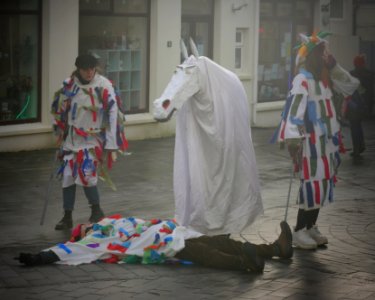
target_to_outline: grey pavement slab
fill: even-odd
[[[52,180],[49,202],[44,226],[39,224],[53,162],[53,150],[45,150],[0,154],[0,227],[3,233],[0,243],[0,299],[174,299],[375,299],[375,120],[367,120],[364,125],[366,140],[366,149],[362,163],[354,163],[349,154],[344,155],[339,172],[334,205],[322,209],[319,218],[319,228],[329,239],[328,246],[313,251],[295,250],[293,258],[285,261],[276,259],[268,261],[263,274],[247,274],[240,272],[209,269],[198,266],[164,265],[116,265],[99,263],[76,266],[53,265],[28,268],[19,265],[13,258],[20,252],[35,252],[68,239],[69,232],[56,232],[53,225],[62,217],[60,181]],[[118,191],[113,191],[100,182],[99,186],[103,209],[107,214],[118,213],[128,216],[168,218],[174,214],[172,178],[174,137],[130,142],[129,155],[119,158],[113,169],[112,176]],[[257,243],[272,242],[280,232],[279,224],[285,214],[291,164],[286,151],[268,143],[274,129],[253,128],[252,132],[255,149],[265,211],[263,215],[240,235],[232,235],[236,239],[245,239]],[[90,214],[87,202],[81,189],[77,189],[76,207],[73,216],[75,223],[86,221]],[[289,225],[295,225],[297,207],[295,203],[299,184],[296,178],[292,182],[292,190],[288,214]]]

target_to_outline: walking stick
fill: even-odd
[[[286,207],[284,219],[285,223],[287,220],[288,210],[289,206],[291,190],[292,183],[294,176],[294,171],[295,169],[294,162],[292,162],[292,165],[290,178],[288,192]]]
[[[44,223],[45,216],[49,200],[49,197],[52,184],[53,180],[52,180],[55,173],[55,169],[56,163],[58,160],[58,151],[59,151],[58,149],[55,153],[52,165],[52,169],[51,171],[49,180],[47,185],[47,189],[45,197],[44,205],[40,222],[41,227]]]

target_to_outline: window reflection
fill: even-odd
[[[258,102],[264,102],[284,100],[289,89],[294,73],[294,53],[293,48],[296,44],[298,40],[298,33],[303,32],[311,31],[313,22],[312,17],[312,1],[306,0],[283,0],[281,1],[271,0],[260,2],[259,50],[258,71]]]
[[[139,0],[135,1],[125,0],[109,1],[110,12],[105,13],[106,8],[102,5],[102,9],[94,12],[88,10],[87,3],[94,0],[80,0],[80,6],[79,49],[80,53],[91,53],[99,59],[101,72],[114,83],[121,97],[125,111],[129,114],[148,111],[148,86],[147,82],[148,70],[148,26],[149,22],[148,7],[148,1]],[[100,15],[105,12],[104,16]]]
[[[40,119],[39,84],[40,36],[40,18],[39,1],[31,1],[27,3],[24,1],[1,1],[0,6],[1,11],[0,26],[2,29],[0,35],[0,124],[35,122]]]
[[[182,0],[182,15],[181,32],[181,36],[185,43],[190,55],[190,45],[189,41],[190,37],[193,39],[197,47],[199,54],[208,57],[212,57],[212,53],[213,9],[213,0]]]

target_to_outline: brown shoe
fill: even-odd
[[[273,244],[275,249],[273,250],[275,251],[274,256],[277,256],[281,258],[288,259],[292,257],[293,256],[292,237],[292,233],[290,228],[287,222],[285,221],[280,222],[281,232],[278,238]]]

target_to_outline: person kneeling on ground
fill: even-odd
[[[264,259],[269,259],[273,257],[288,259],[293,256],[292,235],[289,225],[284,221],[280,222],[281,232],[278,238],[274,243],[257,245],[249,242],[243,242],[232,239],[226,235],[207,236],[177,224],[174,220],[167,220],[153,219],[148,221],[132,217],[124,218],[119,215],[103,218],[100,222],[93,224],[81,224],[73,229],[71,240],[63,244],[59,244],[36,254],[26,253],[21,253],[15,259],[27,266],[32,266],[55,263],[61,264],[76,265],[84,263],[90,263],[98,260],[113,264],[119,262],[152,264],[171,262],[195,263],[202,266],[230,270],[239,270],[260,273],[264,268]]]

